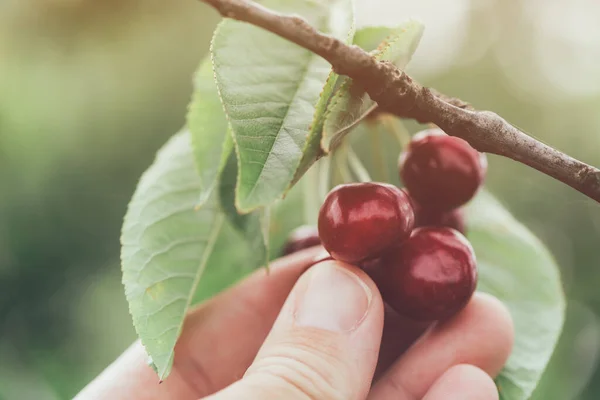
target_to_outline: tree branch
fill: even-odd
[[[600,203],[600,170],[573,158],[527,135],[493,112],[473,110],[466,102],[446,96],[420,85],[391,63],[378,61],[357,46],[350,46],[335,38],[319,32],[299,16],[279,14],[251,1],[243,0],[200,0],[215,8],[224,17],[231,18],[258,26],[289,40],[321,56],[330,63],[336,73],[350,77],[355,83],[363,88],[382,110],[406,118],[411,118],[423,123],[432,122],[451,135],[463,138],[479,151],[505,156],[534,168],[570,186]]]

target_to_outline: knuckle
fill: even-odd
[[[267,375],[275,380],[280,386],[295,396],[290,398],[315,399],[325,399],[338,400],[347,399],[348,395],[344,392],[345,388],[343,377],[344,366],[336,355],[337,353],[335,343],[296,335],[295,337],[279,343],[271,347],[266,354],[261,354],[247,372],[245,376]]]

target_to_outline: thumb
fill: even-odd
[[[242,379],[224,390],[214,395],[213,400],[244,399],[252,400],[257,399],[364,399],[368,394],[377,361],[383,326],[383,304],[379,293],[371,279],[361,269],[336,261],[326,261],[313,266],[297,282],[287,299],[272,329],[254,361]]]

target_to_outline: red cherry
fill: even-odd
[[[445,212],[438,212],[433,210],[421,208],[419,211],[415,210],[415,227],[445,227],[454,229],[464,235],[466,231],[465,222],[464,210],[460,208]]]
[[[429,129],[415,135],[405,151],[400,155],[399,164],[400,177],[415,200],[425,208],[441,211],[449,211],[463,205],[473,197],[483,182],[487,167],[487,161],[485,155],[477,151],[462,139],[447,135],[439,129]]]
[[[415,216],[415,228],[428,226],[437,227],[446,227],[454,229],[458,231],[464,235],[466,231],[464,209],[459,208],[444,212],[422,207],[415,201],[411,197],[409,193],[405,191],[411,200]]]
[[[325,248],[335,259],[350,263],[357,264],[368,259],[378,257],[385,249],[400,242],[409,236],[414,224],[414,215],[410,201],[405,193],[392,185],[380,183],[357,183],[337,186],[328,195],[321,207],[318,220],[319,235]]]
[[[305,225],[306,226],[301,226],[293,230],[289,235],[283,249],[283,255],[288,255],[296,252],[302,250],[315,246],[320,245],[321,241],[319,237],[317,228],[313,226]]]
[[[461,310],[467,303],[475,290],[477,279],[477,271],[474,251],[466,238],[454,229],[426,227],[415,229],[410,238],[397,247],[391,249],[382,258],[377,282],[384,300],[400,314],[414,320],[422,320],[433,321],[447,318]]]

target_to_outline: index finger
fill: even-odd
[[[479,368],[491,376],[496,376],[504,365],[512,350],[514,332],[511,316],[505,306],[497,299],[489,295],[476,292],[466,307],[452,318],[436,325],[422,337],[388,369],[386,373],[374,386],[369,399],[375,400],[392,398],[399,399],[421,399],[438,378],[455,365],[468,364]]]
[[[195,308],[186,318],[182,333],[175,348],[173,369],[168,378],[160,385],[157,376],[147,363],[147,355],[139,342],[135,343],[77,396],[75,400],[106,399],[151,400],[182,399],[196,399],[219,390],[239,379],[250,365],[271,328],[276,317],[287,296],[300,275],[314,263],[315,258],[323,252],[321,246],[296,253],[272,262],[269,273],[264,269],[258,270],[238,284]]]

